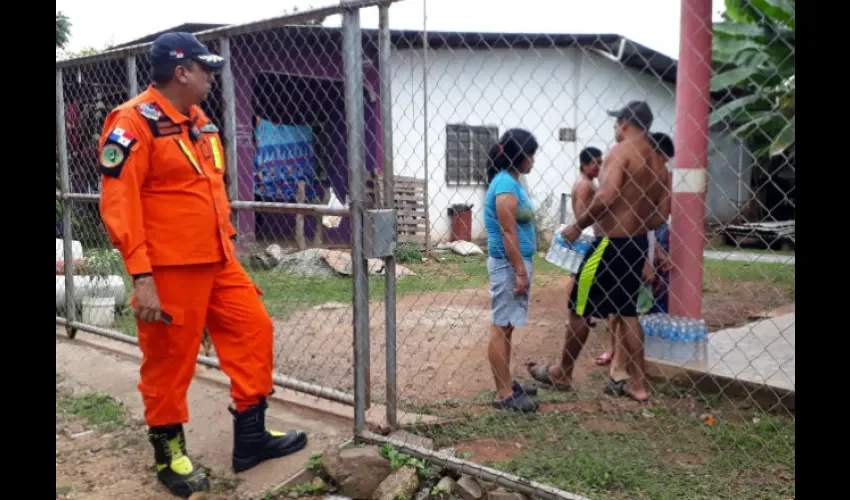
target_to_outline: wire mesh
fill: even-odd
[[[285,26],[283,21],[260,26],[266,30],[240,32],[225,40],[230,54],[229,70],[215,75],[215,81],[201,109],[220,129],[225,148],[239,166],[229,165],[225,181],[232,206],[241,263],[264,294],[262,298],[275,326],[275,368],[291,387],[308,385],[313,394],[352,404],[354,384],[351,342],[352,292],[350,245],[352,226],[348,203],[352,197],[349,170],[345,85],[341,31],[309,26],[315,21],[307,18],[303,26]],[[100,179],[97,170],[97,147],[106,115],[136,93],[148,90],[153,77],[148,54],[120,51],[114,58],[98,56],[58,63],[61,91],[67,160],[62,160],[57,139],[57,318],[135,337],[136,321],[130,302],[133,287],[118,251],[113,249],[99,212]],[[75,304],[73,314],[67,312],[63,212],[70,206]],[[216,358],[215,347],[206,331],[200,355]],[[211,52],[221,53],[223,39],[202,38]],[[67,162],[68,186],[61,186],[61,166]],[[371,177],[376,165],[367,165],[369,190],[374,191]],[[365,111],[374,125],[375,109]],[[229,77],[231,97],[224,95]]]
[[[412,274],[398,277],[396,318],[399,424],[474,463],[593,498],[727,498],[745,489],[753,499],[794,496],[794,296],[794,3],[727,2],[727,12],[711,26],[682,26],[690,35],[676,60],[618,35],[467,33],[423,30],[396,34],[391,58],[394,175],[426,184],[415,197],[398,188],[394,194],[400,229],[411,216],[418,240],[406,244],[399,235],[398,267]],[[580,323],[568,309],[569,287],[590,290],[590,303],[611,299],[613,307],[635,306],[641,282],[653,305],[649,311],[621,313],[640,317],[641,333],[626,327],[616,338],[639,343],[612,362],[612,321],[602,313],[583,343]],[[590,237],[600,231],[581,269],[569,272],[548,259],[558,226],[573,224],[591,202],[582,185],[582,170],[590,171],[596,199],[607,202],[583,231]],[[505,180],[488,182],[489,156],[501,140],[503,157],[512,154],[504,135],[515,126],[530,131],[539,143],[530,172],[519,176],[520,189]],[[627,131],[618,143],[615,118],[608,114],[632,101],[647,101],[654,117],[648,132],[668,134],[675,144],[675,156],[642,163],[654,144]],[[502,253],[498,240],[508,244],[505,226],[517,230],[531,284],[528,305],[515,299],[517,267]],[[654,214],[660,217],[650,268],[638,265],[642,257],[614,238],[642,232]],[[530,222],[520,209],[503,223],[489,194],[526,192],[534,212]],[[606,234],[611,236],[593,287],[578,283],[592,252]],[[507,397],[537,401],[534,416],[495,408],[494,401]],[[376,355],[384,348],[380,299],[373,294],[372,342]],[[627,394],[639,395],[641,364],[649,377],[649,402],[635,402]],[[592,146],[601,150],[600,167],[581,166],[582,151]],[[570,391],[557,390],[532,376],[527,365],[536,363],[538,378],[570,383]],[[384,375],[377,364],[373,365],[373,394],[382,395]],[[519,321],[508,343],[493,317],[502,324]],[[704,187],[696,174],[682,170],[705,166]],[[660,200],[669,193],[672,205],[665,214]],[[626,168],[619,184],[610,172]],[[529,225],[537,237],[523,240]],[[571,369],[571,381],[559,368]]]
[[[677,61],[618,35],[520,34],[395,31],[385,33],[390,49],[383,60],[376,30],[363,30],[363,92],[346,96],[342,29],[309,26],[260,25],[227,33],[232,91],[219,75],[203,109],[219,127],[231,162],[227,179],[242,264],[264,293],[263,300],[275,326],[275,369],[282,375],[326,391],[324,396],[351,402],[357,367],[365,379],[365,397],[386,413],[370,411],[369,422],[403,428],[428,438],[453,457],[448,463],[475,477],[517,477],[594,498],[725,498],[745,493],[754,499],[794,496],[794,14],[793,2],[728,2],[724,17],[712,29],[711,89],[681,71],[686,43]],[[526,363],[560,365],[566,336],[574,339],[578,323],[567,333],[569,287],[581,287],[567,271],[546,259],[558,228],[582,218],[581,152],[591,146],[602,151],[599,176],[592,184],[599,198],[617,152],[633,159],[648,147],[625,149],[615,138],[615,119],[606,113],[635,100],[647,101],[655,117],[649,130],[674,137],[676,153],[655,178],[630,173],[631,184],[616,189],[608,210],[594,221],[610,235],[628,234],[630,224],[660,215],[664,223],[645,280],[660,311],[680,317],[697,310],[709,333],[703,341],[686,321],[663,323],[664,314],[642,314],[641,346],[627,360],[645,358],[650,400],[641,404],[621,395],[632,387],[610,383],[624,368],[600,355],[613,353],[609,318],[599,317],[573,367],[570,391],[555,391],[529,376]],[[147,55],[123,53],[113,59],[83,60],[61,66],[67,162],[57,140],[57,191],[89,195],[57,200],[57,317],[135,335],[130,284],[119,255],[111,247],[97,209],[96,145],[106,113],[148,85],[151,75]],[[538,140],[532,169],[517,181],[534,209],[529,223],[535,231],[526,324],[513,331],[507,360],[501,331],[493,327],[493,305],[513,294],[515,274],[487,271],[501,230],[488,206],[488,159],[507,129],[527,128]],[[368,335],[357,364],[352,350],[356,267],[351,258],[352,212],[384,207],[395,208],[398,245],[391,259],[368,259],[359,298],[368,297]],[[492,408],[496,395],[491,364],[511,369],[501,388],[537,401],[536,416]],[[75,312],[66,312],[63,205],[71,211]],[[362,139],[351,145],[351,104],[362,97]],[[352,197],[350,167],[362,155],[363,198]],[[705,188],[682,168],[705,166]],[[691,111],[710,106],[709,129]],[[203,38],[213,51],[225,47],[219,38]],[[666,193],[673,197],[669,216],[659,200]],[[622,274],[611,285],[614,289],[634,280]],[[63,188],[60,166],[66,160],[69,179]],[[373,243],[367,227],[361,234],[365,248]],[[702,102],[682,107],[683,94]],[[503,271],[514,268],[508,259],[498,259]],[[201,354],[216,356],[206,341]]]

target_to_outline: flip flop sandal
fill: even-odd
[[[537,411],[539,407],[538,403],[532,400],[525,394],[515,392],[503,400],[499,400],[493,401],[492,406],[497,409],[506,409],[516,411],[523,413],[532,413]]]
[[[613,357],[613,353],[609,352],[605,352],[598,356],[595,361],[598,366],[606,366],[611,363]]]
[[[549,364],[539,364],[531,363],[527,365],[527,369],[531,377],[538,382],[549,388],[561,391],[568,391],[571,389],[571,385],[558,384],[551,380],[548,373],[549,369]]]
[[[627,380],[616,381],[610,378],[609,381],[603,391],[606,395],[617,397],[622,397],[626,395],[624,387],[627,382]]]
[[[650,399],[649,397],[644,400],[639,399],[632,394],[629,390],[628,386],[627,381],[621,386],[621,392],[620,397],[624,397],[633,401],[640,403],[648,403]]]
[[[536,386],[532,385],[525,386],[521,385],[517,381],[513,381],[512,390],[516,393],[525,394],[529,396],[536,396],[538,393],[538,389]]]

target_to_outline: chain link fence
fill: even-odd
[[[709,27],[710,4],[683,1],[682,32],[687,34],[677,60],[619,35],[475,33],[428,31],[397,33],[391,61],[394,174],[424,181],[423,245],[399,244],[398,261],[417,276],[398,280],[396,369],[399,411],[420,414],[420,423],[409,427],[495,475],[545,484],[593,498],[729,498],[743,494],[754,499],[794,497],[794,276],[794,2],[729,2],[724,14]],[[593,183],[600,198],[619,154],[633,163],[597,222],[608,235],[623,236],[634,230],[634,220],[649,220],[648,200],[659,200],[658,185],[665,185],[671,204],[658,231],[647,290],[652,308],[641,315],[642,337],[623,331],[617,339],[645,339],[645,350],[632,350],[636,360],[646,355],[649,401],[640,404],[625,394],[641,395],[626,382],[633,367],[612,360],[612,322],[598,317],[579,355],[580,324],[567,331],[570,287],[588,288],[556,262],[559,256],[550,247],[558,227],[582,217],[582,171],[595,176],[592,165],[581,166],[584,149],[596,148],[602,153],[602,170]],[[504,259],[490,260],[503,223],[486,228],[498,217],[488,199],[488,155],[513,127],[529,130],[539,143],[530,172],[519,177],[531,200],[536,241],[526,326],[517,326],[508,344],[492,318],[508,322],[515,278],[501,275],[499,266],[515,267]],[[632,101],[646,101],[654,116],[648,132],[666,134],[675,146],[673,158],[660,170],[633,164],[650,147],[616,139],[616,119],[608,114]],[[589,293],[621,305],[629,278],[625,260],[637,258],[612,238],[597,272],[600,286]],[[493,408],[494,401],[513,392],[517,400],[534,385],[538,409],[532,416]],[[530,375],[528,364],[536,364],[538,378],[562,376],[561,362],[572,371],[570,391],[555,390]],[[507,353],[511,379],[503,380],[501,397],[495,393]],[[372,367],[374,395],[382,393],[380,367]],[[382,336],[381,316],[373,318],[372,336]],[[402,193],[395,193],[400,225],[403,216]]]
[[[390,30],[388,7],[381,7],[381,30],[360,30],[358,10],[381,2],[351,2],[340,28],[303,26],[304,22],[341,11],[339,7],[198,34],[200,39],[229,60],[203,109],[222,130],[241,259],[260,288],[275,325],[276,383],[355,406],[355,430],[362,439],[386,443],[468,474],[538,496],[570,498],[566,491],[593,498],[792,498],[794,494],[794,283],[794,3],[728,0],[724,16],[709,27],[710,8],[697,1],[683,2],[683,44],[677,60],[619,35],[472,33],[427,30]],[[151,75],[144,45],[57,64],[57,323],[131,342],[135,333],[128,278],[102,226],[97,207],[96,148],[105,113],[147,87]],[[593,185],[600,197],[615,146],[621,155],[652,155],[646,147],[627,150],[615,139],[615,119],[608,114],[632,101],[646,101],[655,116],[648,132],[667,134],[676,146],[672,160],[629,177],[596,222],[613,235],[627,234],[631,221],[662,217],[646,287],[653,309],[640,312],[650,399],[642,404],[624,396],[631,386],[611,383],[619,371],[632,375],[639,363],[615,359],[609,317],[597,317],[580,354],[563,355],[566,338],[576,339],[576,325],[569,329],[568,290],[585,286],[552,257],[551,245],[560,225],[579,220],[588,201],[577,186],[592,164],[581,165],[586,148],[599,149],[601,170]],[[534,210],[528,219],[513,218],[536,231],[527,325],[517,327],[507,345],[493,324],[495,274],[488,270],[492,242],[487,241],[488,198],[490,155],[507,130],[517,127],[531,131],[538,144],[531,170],[518,179]],[[506,364],[512,377],[538,406],[533,415],[497,409],[493,367]],[[572,368],[570,391],[553,390],[531,376],[527,364],[551,364],[553,377],[563,357]],[[379,434],[399,427],[433,440],[441,455]],[[215,366],[215,350],[206,343],[201,361]],[[615,338],[630,340],[625,326]]]

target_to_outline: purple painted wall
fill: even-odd
[[[292,99],[305,117],[314,116],[317,108],[325,113],[330,141],[327,142],[328,178],[336,194],[344,204],[349,191],[346,140],[345,106],[342,89],[342,58],[338,45],[333,43],[309,44],[278,30],[269,32],[234,37],[231,43],[232,65],[235,85],[236,107],[238,196],[240,200],[253,200],[254,145],[253,140],[254,116],[264,107],[268,110],[270,104],[291,114]],[[365,163],[368,171],[381,170],[382,164],[378,90],[380,86],[373,47],[368,45],[364,47],[365,101],[364,107],[366,154]],[[239,216],[240,249],[245,250],[256,238],[258,215],[265,229],[273,228],[275,234],[286,237],[294,235],[295,215],[257,214],[250,211],[240,211]],[[255,95],[255,87],[260,73],[268,73],[297,78],[298,95]],[[344,218],[339,228],[325,231],[325,242],[349,243],[350,239],[350,219]],[[308,216],[305,220],[305,237],[312,238],[315,228],[315,219]],[[338,87],[339,93],[326,90],[329,86]]]

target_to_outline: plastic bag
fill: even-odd
[[[640,314],[644,314],[648,312],[652,307],[654,303],[654,299],[653,295],[652,290],[649,284],[644,284],[641,289],[638,295],[637,302],[637,312]]]

